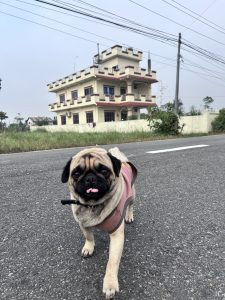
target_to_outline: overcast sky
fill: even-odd
[[[144,56],[141,66],[147,67],[148,50],[151,54],[152,69],[156,71],[159,83],[154,84],[153,94],[157,95],[157,104],[163,104],[174,99],[175,89],[177,44],[172,45],[113,26],[106,26],[76,14],[72,16],[53,11],[45,8],[63,11],[32,0],[17,1],[13,0],[0,0],[1,55],[0,60],[0,77],[2,81],[2,88],[0,92],[0,111],[7,112],[10,122],[19,113],[25,118],[32,116],[55,116],[48,111],[48,104],[55,102],[55,94],[48,92],[46,85],[51,82],[87,67],[93,64],[93,57],[97,52],[97,43],[99,43],[101,51],[116,44],[127,45],[142,51]],[[177,36],[180,31],[183,38],[188,43],[212,52],[211,56],[220,55],[220,60],[225,60],[225,19],[224,15],[225,7],[225,0],[176,0],[142,0],[116,0],[112,1],[98,0],[87,0],[86,2],[141,24]],[[203,104],[202,99],[206,96],[211,96],[214,100],[213,109],[219,109],[225,106],[225,65],[199,56],[190,48],[186,50],[182,44],[181,49],[182,60],[180,76],[180,91],[179,95],[187,112],[192,104],[201,109]],[[88,9],[87,4],[72,0],[63,0],[65,2]],[[202,23],[199,16],[195,15],[196,19],[186,14],[193,14],[193,12],[203,16],[201,20],[211,26]],[[95,10],[97,15],[106,18],[105,16],[100,15],[100,11]],[[186,13],[181,12],[172,5],[184,10]],[[112,15],[111,20],[116,21]],[[53,3],[53,0],[45,0]]]

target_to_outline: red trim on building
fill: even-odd
[[[100,79],[100,78],[103,79],[107,79],[119,81],[129,79],[131,79],[139,81],[154,83],[158,82],[159,81],[151,77],[138,76],[132,75],[124,75],[119,77],[115,77],[111,76],[103,75],[96,74],[96,77]]]
[[[96,105],[99,106],[117,107],[145,107],[156,106],[156,103],[152,102],[147,103],[139,102],[140,101],[134,102],[136,101],[129,102],[123,101],[125,102],[116,103],[100,102],[96,102]]]

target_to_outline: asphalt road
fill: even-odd
[[[139,174],[136,182],[137,196],[135,208],[135,223],[126,226],[126,235],[124,251],[120,268],[119,277],[121,293],[116,299],[129,300],[170,299],[225,299],[225,135],[151,142],[124,144],[119,146],[130,158],[138,168]],[[100,231],[96,232],[96,250],[94,255],[87,259],[81,258],[80,253],[83,242],[83,237],[72,216],[70,208],[61,206],[60,200],[68,197],[67,187],[60,182],[61,170],[68,159],[80,149],[80,148],[59,150],[0,155],[0,269],[0,299],[20,300],[27,299],[56,300],[60,299],[83,300],[99,300],[104,299],[102,295],[102,283],[108,255],[108,236]],[[208,147],[154,154],[146,153],[147,151],[194,145],[207,144]]]

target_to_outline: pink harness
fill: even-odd
[[[121,172],[124,180],[124,188],[122,196],[117,206],[109,216],[101,223],[96,226],[96,227],[101,229],[109,233],[113,233],[120,225],[121,224],[125,214],[127,206],[133,198],[133,194],[132,187],[137,175],[137,170],[133,164],[129,162],[127,163],[123,163],[121,168]]]

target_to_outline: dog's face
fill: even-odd
[[[87,149],[80,152],[70,160],[69,160],[64,168],[62,175],[62,183],[69,182],[70,191],[76,200],[77,197],[87,202],[91,200],[96,201],[94,202],[104,199],[104,196],[109,193],[111,188],[115,181],[116,177],[120,177],[119,176],[121,165],[121,161],[116,158],[109,153],[105,150],[100,148],[94,148],[90,149]]]

